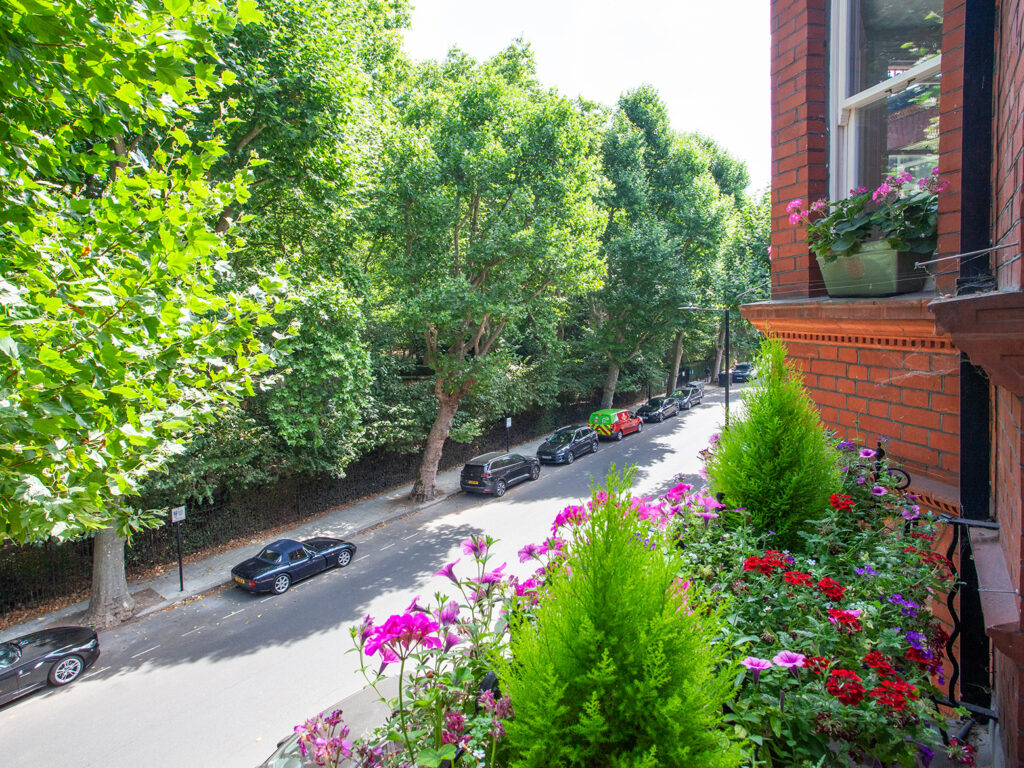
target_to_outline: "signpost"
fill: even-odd
[[[512,424],[512,420],[511,417],[507,417],[505,427],[506,425],[506,452],[510,452],[510,432]]]
[[[171,509],[171,522],[175,525],[177,544],[177,550],[179,566],[179,591],[183,591],[183,571],[182,548],[180,523],[186,519],[186,507],[182,505]]]

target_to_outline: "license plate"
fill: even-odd
[[[245,584],[245,580],[243,578],[235,576],[234,579],[237,583],[241,584]]]
[[[467,483],[470,484],[479,484],[479,482],[475,480],[467,480]]]

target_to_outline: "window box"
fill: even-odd
[[[889,247],[886,241],[870,241],[862,244],[856,253],[829,261],[818,259],[827,292],[830,297],[882,297],[922,291],[927,274],[923,268],[915,268],[915,262],[928,258],[920,254],[904,251],[897,251]]]

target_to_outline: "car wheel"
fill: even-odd
[[[623,438],[623,432],[620,430],[615,433],[615,440],[620,442]]]
[[[591,453],[595,453],[598,451],[599,445],[599,440],[595,439],[592,444]]]
[[[538,479],[540,475],[541,470],[539,465],[532,465],[530,473],[530,480],[533,481]],[[570,453],[570,458],[572,455]]]
[[[67,685],[79,677],[85,666],[82,658],[76,655],[70,655],[63,658],[53,665],[49,671],[48,678],[51,685],[58,686]]]
[[[568,466],[573,463],[575,459],[574,453],[570,450],[566,456],[565,462]]]
[[[291,581],[289,574],[281,574],[275,578],[272,587],[273,594],[283,594],[289,589]]]
[[[338,554],[337,559],[337,565],[340,567],[344,567],[348,565],[351,561],[352,555],[351,551],[347,550],[344,550]]]
[[[495,485],[495,496],[500,497],[504,495],[506,491],[507,487],[505,480],[498,480]]]
[[[642,432],[643,426],[644,426],[642,421],[637,424],[636,432],[638,433]]]

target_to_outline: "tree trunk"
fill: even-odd
[[[131,617],[135,607],[133,598],[129,595],[125,572],[124,555],[124,540],[118,536],[114,528],[110,527],[96,532],[94,539],[94,553],[90,602],[86,617],[86,622],[97,628],[111,627],[122,622]]]
[[[439,493],[436,484],[437,472],[444,444],[449,434],[454,417],[458,410],[462,395],[451,395],[438,391],[439,410],[428,437],[417,479],[413,487],[411,498],[417,502],[429,501],[437,497]]]
[[[671,374],[666,387],[666,396],[671,395],[675,389],[679,374],[683,349],[683,331],[677,332],[673,347],[673,364]]]
[[[722,360],[724,352],[724,326],[720,328],[715,344],[716,354],[715,362],[712,375],[712,381],[717,382],[720,371],[721,373]],[[725,361],[726,366],[728,366],[728,361]]]
[[[617,361],[610,361],[608,371],[602,392],[601,407],[603,409],[611,408],[620,372],[620,367]]]

